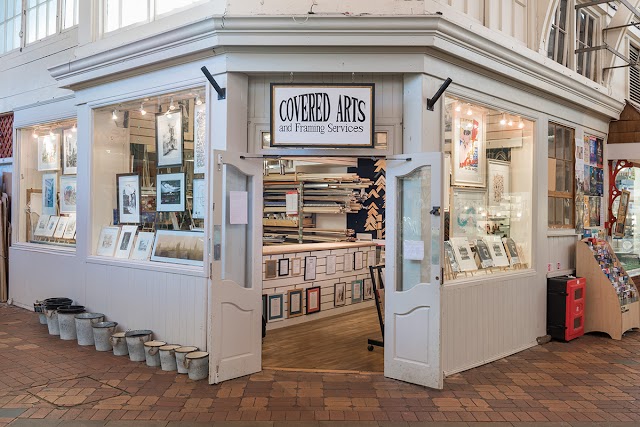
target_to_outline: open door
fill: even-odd
[[[386,237],[385,328],[384,374],[388,377],[437,389],[443,388],[443,372],[441,366],[441,330],[440,326],[441,272],[440,262],[442,250],[441,233],[443,222],[439,212],[442,205],[442,153],[422,153],[387,157]]]
[[[213,234],[211,277],[210,347],[210,383],[216,383],[261,371],[262,307],[261,297],[262,251],[262,208],[260,203],[262,192],[262,162],[258,159],[250,159],[247,155],[222,151],[214,151],[213,168]]]

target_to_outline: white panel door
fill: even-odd
[[[262,312],[261,285],[262,263],[262,160],[249,158],[244,154],[214,150],[213,169],[213,236],[211,276],[210,350],[210,383],[217,383],[261,371]]]
[[[443,388],[443,373],[441,365],[441,313],[440,309],[441,291],[441,273],[440,260],[442,251],[441,232],[443,224],[440,208],[442,204],[442,153],[421,153],[413,155],[409,154],[387,158],[386,237],[384,368],[384,376],[412,383],[438,389]]]

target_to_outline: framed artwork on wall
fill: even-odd
[[[283,258],[278,260],[278,276],[288,276],[289,274],[289,258]]]
[[[120,230],[120,227],[112,226],[104,226],[101,230],[98,240],[98,244],[96,254],[100,256],[113,256],[115,251],[118,238]]]
[[[291,273],[293,276],[297,276],[302,274],[302,263],[301,258],[295,258],[291,259]]]
[[[368,278],[363,280],[363,298],[364,300],[368,300],[373,299],[374,295],[373,290],[373,284],[371,279],[369,278]]]
[[[622,190],[619,200],[618,211],[616,217],[616,221],[613,227],[613,235],[616,237],[624,237],[625,231],[626,218],[627,216],[630,197],[630,192],[627,190]]]
[[[336,274],[336,265],[337,259],[336,255],[328,255],[326,259],[326,273],[327,275],[331,275]]]
[[[171,174],[157,174],[157,185],[156,189],[157,193],[156,200],[156,208],[158,212],[183,212],[185,209],[185,173],[173,173]]]
[[[77,131],[74,127],[74,129],[67,129],[63,130],[63,174],[67,175],[68,174],[73,175],[77,174]]]
[[[195,105],[194,114],[194,174],[201,174],[205,173],[206,169],[206,108],[205,104]]]
[[[60,167],[60,135],[56,133],[51,133],[47,135],[38,137],[38,171],[45,171],[58,170]]]
[[[306,314],[310,314],[318,312],[321,310],[321,286],[316,286],[312,287],[306,289]]]
[[[157,230],[152,253],[151,260],[154,261],[183,264],[197,266],[202,266],[204,257],[204,232],[189,231]]]
[[[334,284],[334,305],[335,307],[344,306],[346,303],[346,283],[342,282]]]
[[[268,302],[269,312],[267,320],[270,322],[284,319],[284,298],[283,294],[275,294],[273,295],[268,295]]]
[[[151,232],[140,232],[137,236],[130,258],[134,260],[149,260],[154,241],[155,233]]]
[[[364,258],[363,260],[364,253],[360,251],[358,251],[354,253],[354,270],[358,271],[364,268]]]
[[[60,185],[61,189],[60,194],[60,213],[64,213],[68,214],[76,212],[77,198],[77,176],[64,176],[64,175],[60,177]]]
[[[307,281],[312,281],[316,279],[316,275],[317,257],[313,256],[309,256],[305,257],[305,263],[304,280]]]
[[[265,277],[266,279],[275,278],[277,277],[277,260],[266,260],[265,263]]]
[[[346,253],[345,255],[344,253],[344,258],[343,271],[348,272],[353,271],[355,259],[354,253]]]
[[[484,215],[486,212],[486,193],[484,189],[453,188],[453,204],[451,214],[451,236],[456,237],[474,237],[486,235],[486,231],[483,225]]]
[[[510,193],[510,163],[496,160],[487,160],[488,178],[488,206],[493,207],[501,206],[509,202],[508,197]]]
[[[301,289],[288,290],[287,300],[288,314],[289,318],[301,316],[303,313],[303,290]]]
[[[57,215],[57,173],[47,173],[42,175],[42,214],[47,215]]]
[[[119,218],[119,222],[122,223],[136,224],[140,223],[140,202],[141,198],[140,193],[140,175],[131,173],[133,174],[116,174],[117,188],[117,197]]]
[[[169,110],[165,113],[160,113],[156,114],[156,142],[157,166],[161,168],[177,166],[181,166],[183,162],[183,149],[182,112]]]
[[[459,115],[455,118],[454,127],[454,137],[452,143],[452,152],[453,156],[452,169],[452,175],[453,185],[460,185],[478,187],[484,188],[486,184],[486,156],[484,143],[483,126],[483,115],[472,112],[471,116],[467,114],[463,117]]]
[[[351,303],[357,303],[362,302],[363,298],[362,290],[363,286],[362,280],[355,280],[351,282]]]
[[[206,188],[204,179],[193,179],[193,197],[192,218],[197,219],[204,219],[205,213],[205,204]]]

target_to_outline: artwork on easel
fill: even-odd
[[[495,266],[488,246],[486,242],[480,238],[475,241],[476,251],[479,258],[480,262],[482,268],[489,268]]]
[[[475,261],[473,253],[471,249],[468,241],[466,237],[452,237],[450,240],[452,245],[456,260],[457,260],[461,272],[471,272],[477,270],[477,265]]]
[[[513,266],[520,263],[519,255],[517,247],[515,241],[511,238],[502,238],[507,255],[509,259],[510,265]]]
[[[460,272],[460,268],[456,259],[453,247],[451,242],[449,241],[445,241],[444,244],[445,254],[448,262],[451,267],[453,273],[458,273]]]
[[[499,236],[488,236],[483,238],[487,243],[492,259],[493,259],[494,267],[509,267],[509,260],[506,253],[502,240]]]

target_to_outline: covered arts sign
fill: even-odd
[[[272,84],[271,85],[271,147],[372,147],[374,131],[374,84],[334,84],[330,85],[312,84]]]

